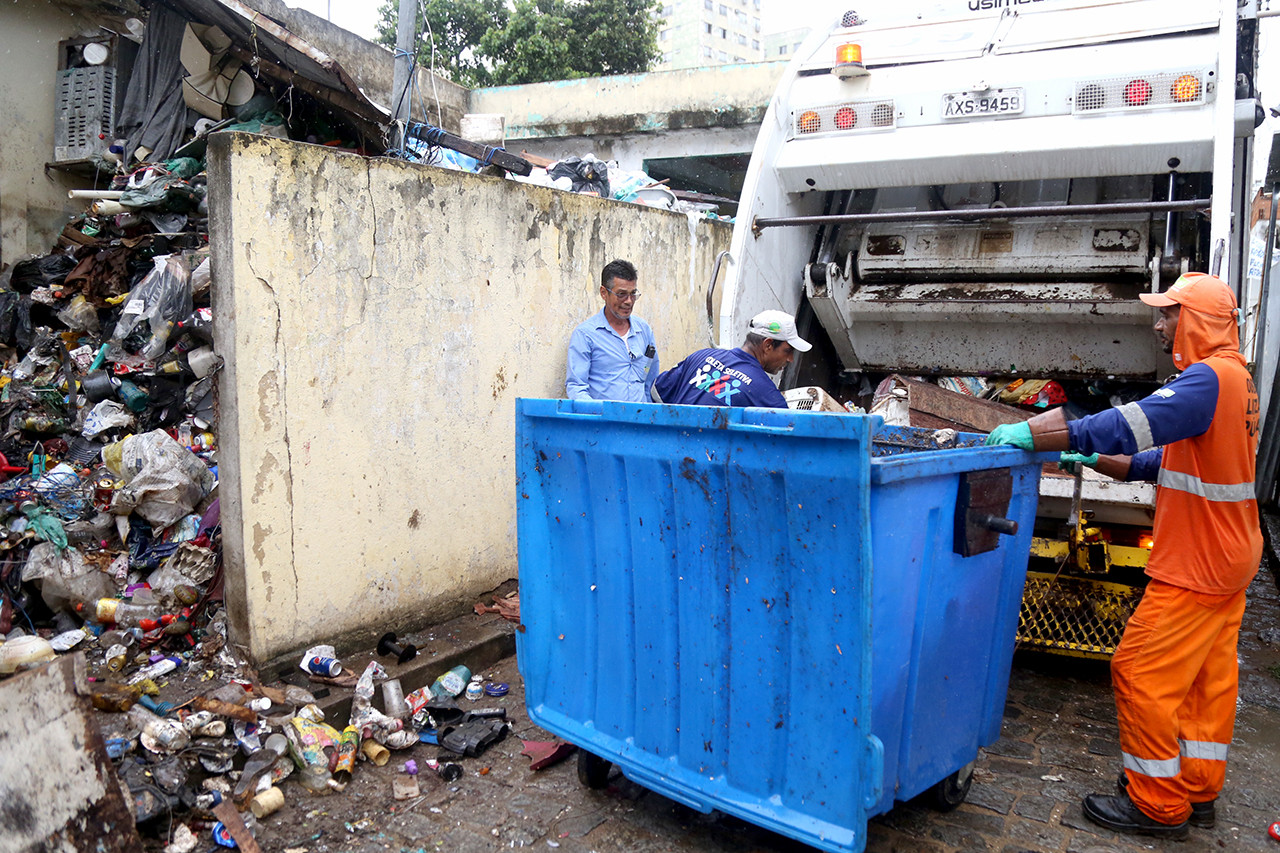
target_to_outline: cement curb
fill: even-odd
[[[440,675],[457,665],[465,665],[474,673],[483,675],[486,669],[515,653],[515,625],[495,615],[467,615],[398,639],[416,645],[419,651],[416,657],[401,665],[391,656],[380,657],[371,649],[343,656],[341,660],[344,670],[360,675],[371,660],[377,660],[386,668],[389,678],[399,678],[406,694],[432,682]],[[329,723],[340,728],[349,720],[353,689],[312,682],[294,665],[282,667],[275,673],[278,680],[304,687],[314,693],[328,689],[328,694],[316,700]],[[377,692],[374,701],[375,707],[381,708],[381,695]]]

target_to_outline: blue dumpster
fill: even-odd
[[[531,719],[658,793],[704,812],[717,809],[827,851],[863,851],[867,818],[928,790],[963,795],[964,770],[999,734],[1036,505],[1039,468],[1050,456],[1006,448],[961,447],[939,451],[929,430],[882,427],[880,417],[753,409],[522,399],[517,402],[517,510],[521,619],[517,651]]]

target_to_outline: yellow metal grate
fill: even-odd
[[[1142,597],[1143,589],[1127,585],[1028,571],[1021,608],[1017,638],[1018,647],[1088,658],[1106,658],[1115,653],[1126,623]]]

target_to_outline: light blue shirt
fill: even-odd
[[[647,323],[634,315],[630,318],[630,329],[625,338],[610,328],[603,309],[575,328],[571,336],[567,357],[566,394],[571,399],[595,399],[631,402],[651,402],[650,390],[659,372],[659,361],[653,332]]]

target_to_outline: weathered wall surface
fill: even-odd
[[[82,178],[72,178],[53,170],[46,173],[43,165],[54,158],[55,100],[59,41],[98,29],[83,16],[58,9],[49,3],[0,3],[0,113],[0,238],[0,266],[11,265],[30,254],[45,254],[62,229],[71,208],[65,192],[70,188],[90,185]]]
[[[654,326],[665,365],[706,344],[705,290],[716,255],[730,243],[728,225],[499,179],[332,152],[325,148],[241,135],[217,134],[209,145],[216,347],[228,360],[220,379],[221,486],[227,589],[233,637],[261,660],[322,640],[358,640],[457,614],[477,595],[515,574],[513,414],[517,396],[562,396],[566,345],[572,326],[599,309],[598,270],[616,256],[636,262],[644,297],[637,312]]]
[[[645,158],[750,152],[768,104],[787,63],[763,62],[471,90],[468,112],[504,114],[508,150],[524,151],[556,159],[590,152],[601,159],[616,159],[625,169],[640,169]]]

